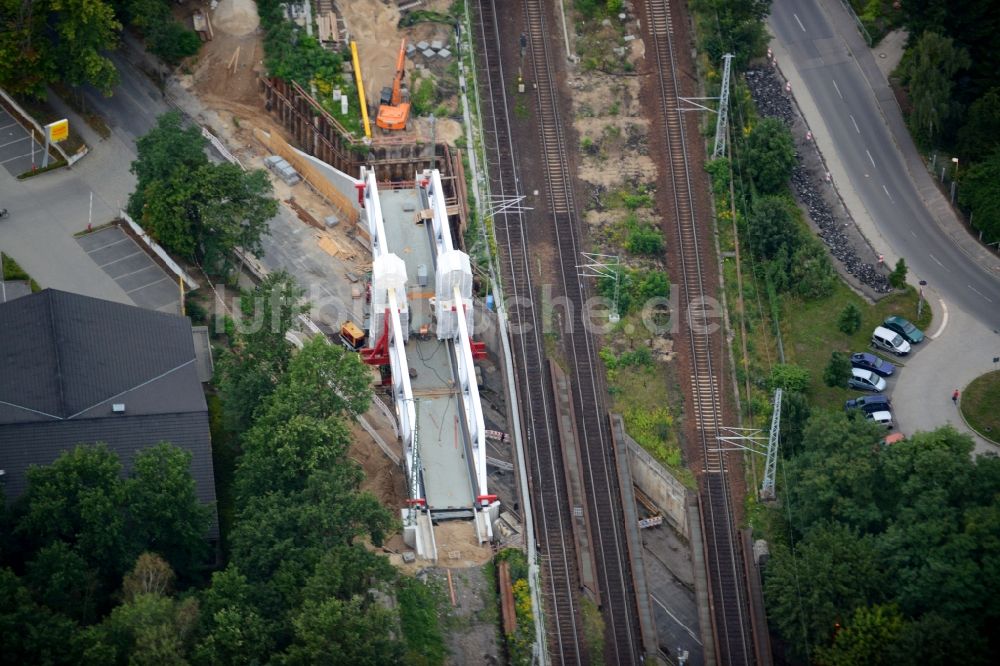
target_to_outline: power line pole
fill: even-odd
[[[719,100],[714,148],[712,158],[717,159],[725,155],[728,120],[728,104],[730,89],[730,79],[731,61],[734,56],[726,53],[723,57],[724,62],[722,84]]]

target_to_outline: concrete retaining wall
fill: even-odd
[[[690,540],[690,535],[686,505],[687,488],[647,452],[633,439],[626,434],[625,439],[627,446],[628,457],[633,483],[637,486],[664,512],[664,516],[679,533]]]

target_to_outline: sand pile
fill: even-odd
[[[259,24],[259,19],[256,4],[253,0],[220,0],[212,18],[213,27],[235,36],[241,36],[249,34],[256,30]]]

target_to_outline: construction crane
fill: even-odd
[[[405,130],[411,103],[402,101],[401,94],[401,87],[405,69],[405,54],[406,40],[403,38],[397,59],[396,70],[392,87],[382,88],[379,108],[376,120],[377,127],[389,130]]]

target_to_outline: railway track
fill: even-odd
[[[503,253],[502,272],[505,293],[518,299],[518,306],[509,310],[512,329],[520,332],[513,336],[520,402],[526,415],[525,428],[533,499],[537,513],[538,541],[541,552],[548,653],[553,662],[561,664],[586,664],[586,656],[582,651],[584,640],[576,593],[580,586],[570,512],[564,482],[563,464],[555,421],[555,413],[541,339],[542,319],[535,307],[535,294],[528,254],[527,215],[517,207],[494,215],[495,235]],[[511,113],[507,93],[511,72],[504,71],[496,0],[479,0],[473,19],[474,38],[485,146],[490,175],[491,195],[496,199],[509,200],[524,194],[520,185],[517,154],[509,121]]]
[[[679,104],[682,95],[675,58],[673,15],[669,0],[646,0],[646,23],[657,70],[661,112],[663,116],[668,172],[664,178],[673,203],[672,215],[676,225],[676,242],[682,278],[681,312],[688,312],[686,332],[690,347],[690,396],[702,466],[699,476],[699,491],[702,510],[713,628],[719,664],[752,664],[755,660],[754,641],[751,630],[750,613],[741,549],[736,537],[729,486],[726,455],[720,452],[718,438],[722,415],[722,363],[713,357],[713,346],[722,350],[721,333],[706,327],[711,322],[694,320],[691,306],[700,304],[707,295],[698,232],[684,124]]]
[[[538,0],[524,0],[522,17],[528,61],[536,110],[535,124],[539,134],[538,152],[542,160],[547,216],[535,212],[532,221],[545,224],[553,234],[558,265],[552,268],[573,311],[565,317],[565,349],[574,385],[573,397],[584,470],[584,478],[605,626],[605,663],[634,664],[642,661],[636,603],[623,528],[616,470],[606,412],[602,377],[594,370],[601,367],[592,340],[580,315],[588,292],[578,274],[581,244],[574,192],[574,179],[570,171],[555,76],[543,3]],[[519,318],[532,325],[531,334],[518,336],[517,347],[522,363],[520,377],[530,414],[529,446],[533,464],[533,494],[541,500],[544,561],[550,656],[555,663],[587,663],[576,598],[580,575],[574,568],[572,539],[561,472],[562,456],[552,426],[551,387],[541,371],[542,348],[540,320],[532,305],[521,305]],[[495,195],[521,194],[516,171],[517,157],[509,123],[510,111],[507,88],[513,82],[513,72],[504,72],[500,44],[516,44],[520,37],[509,14],[498,24],[497,0],[478,0],[477,25],[481,47],[478,60],[485,92],[480,96],[489,144],[495,146],[494,163],[490,164]],[[526,216],[508,213],[495,216],[496,235],[509,257],[504,264],[504,279],[515,295],[534,300],[527,254]]]
[[[635,596],[623,527],[624,516],[620,505],[617,475],[604,400],[605,389],[597,369],[602,367],[581,313],[588,294],[577,267],[581,260],[582,245],[569,158],[553,62],[558,55],[551,53],[543,1],[525,0],[523,5],[529,57],[534,86],[536,113],[535,124],[538,130],[545,175],[545,192],[558,255],[558,271],[564,296],[576,309],[567,318],[567,356],[573,376],[575,411],[583,461],[584,478],[595,548],[595,556],[606,627],[604,659],[607,663],[635,664],[641,661],[640,639]]]

